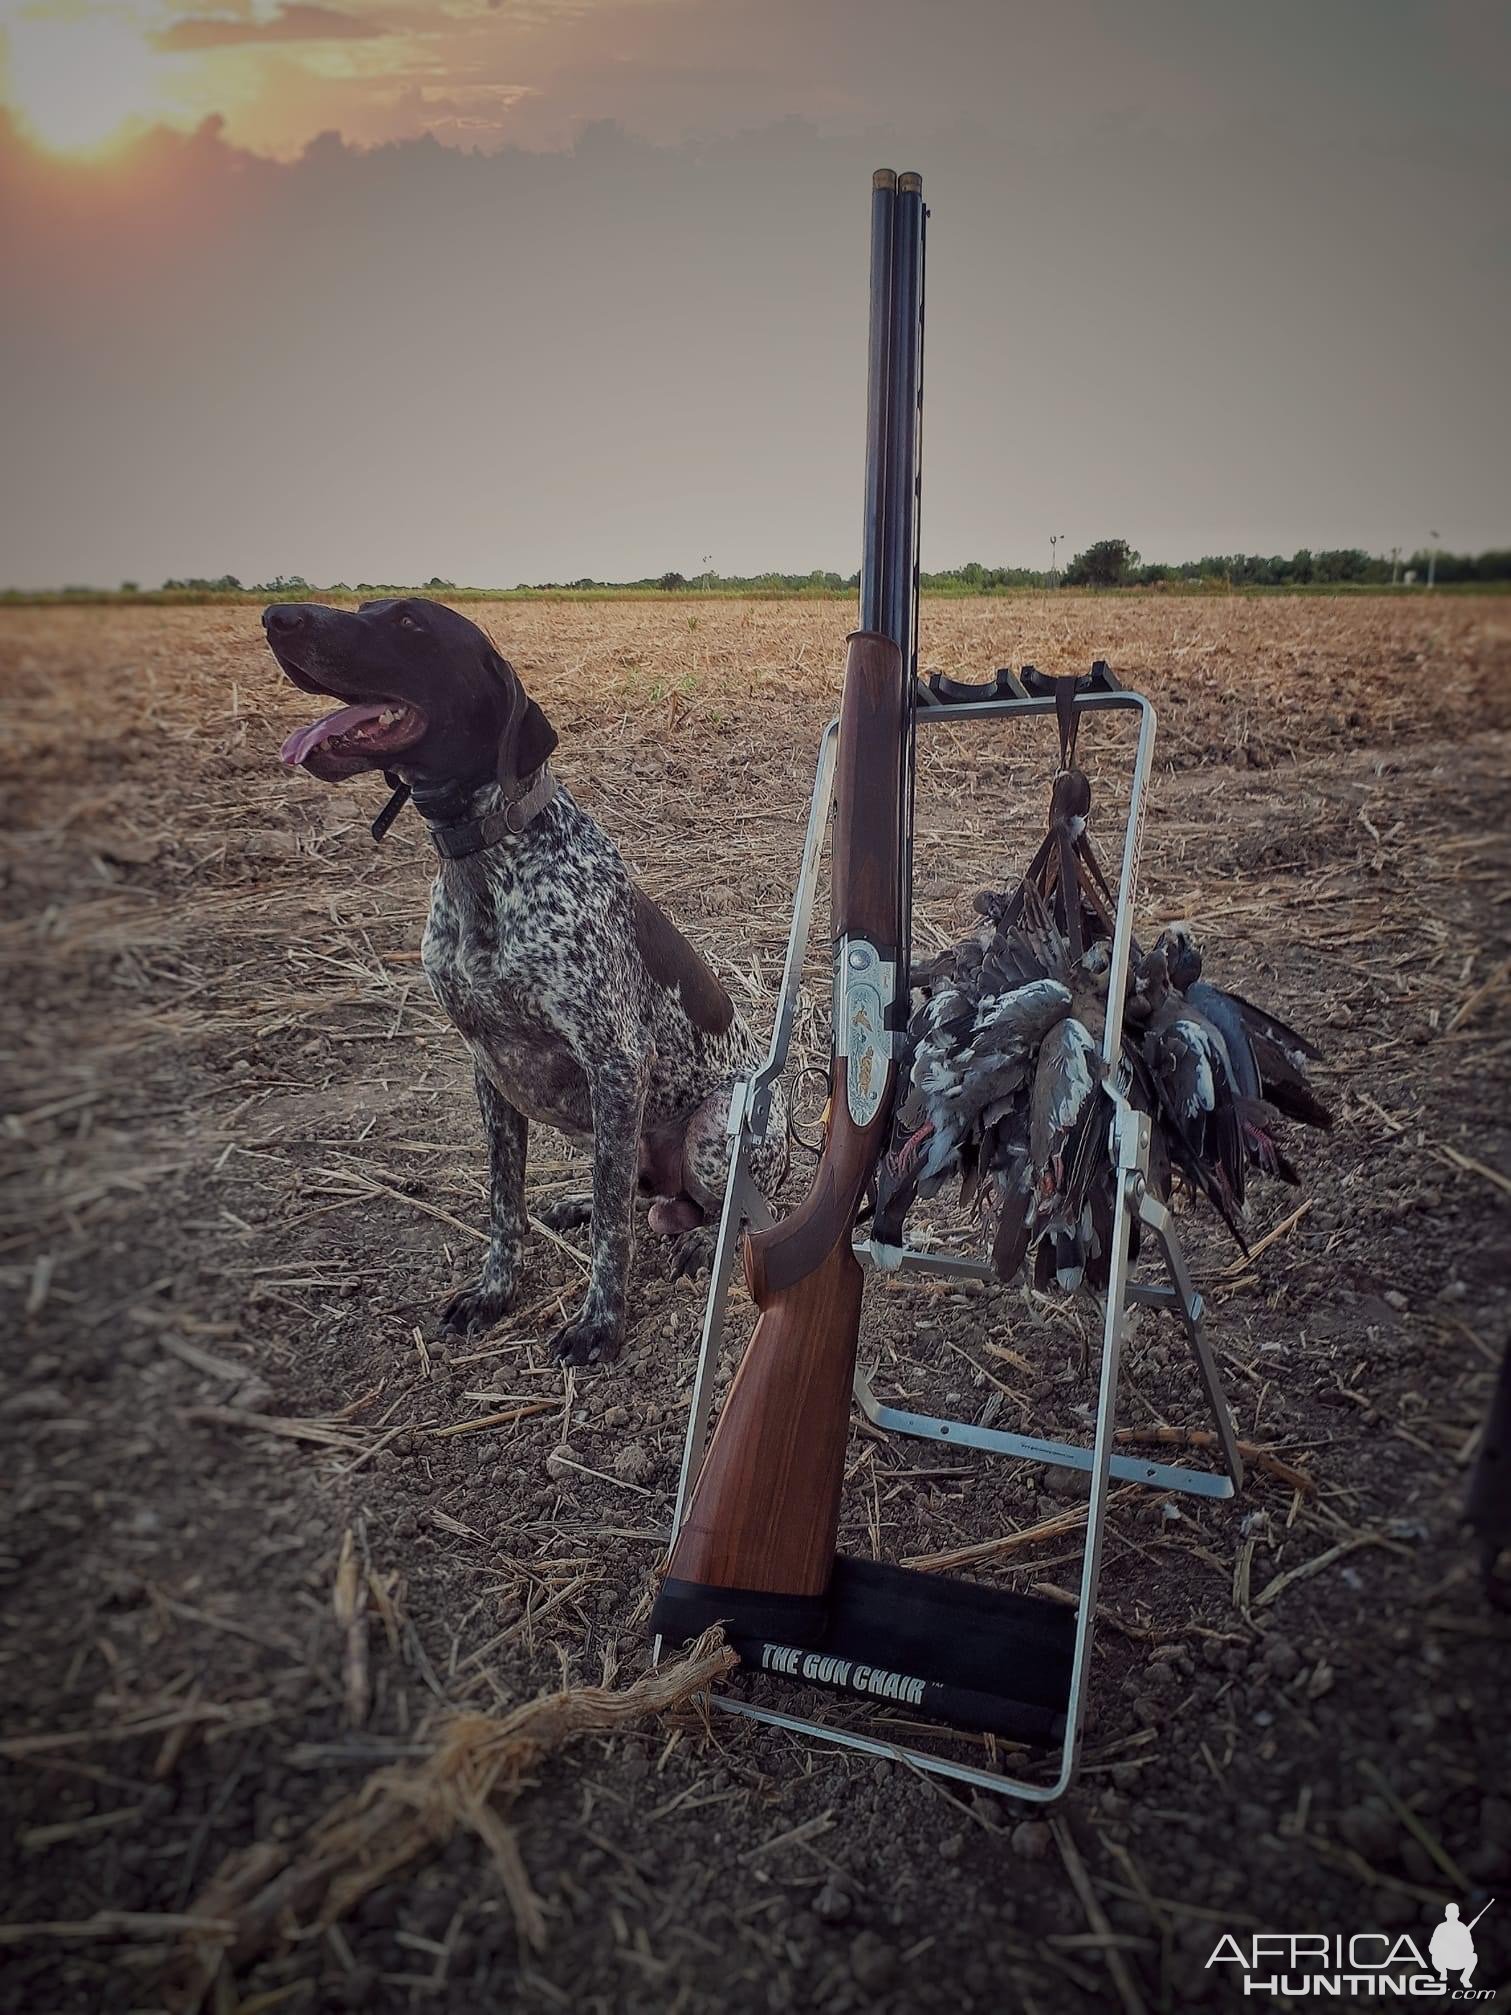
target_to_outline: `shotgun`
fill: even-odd
[[[695,1481],[651,1622],[672,1643],[722,1621],[742,1662],[781,1676],[825,1684],[1024,1739],[1050,1739],[1062,1729],[1070,1617],[1042,1603],[836,1553],[864,1282],[852,1235],[888,1137],[907,1007],[916,669],[925,216],[921,177],[881,170],[873,177],[865,502],[858,630],[849,637],[840,712],[831,879],[835,971],[830,1105],[823,1151],[808,1196],[777,1225],[744,1240],[745,1277],[759,1315]]]
[[[835,1082],[823,1153],[808,1196],[772,1229],[745,1238],[745,1272],[759,1317],[721,1414],[674,1547],[668,1582],[762,1593],[765,1627],[784,1642],[810,1643],[820,1631],[834,1554],[864,1279],[851,1245],[853,1228],[886,1138],[895,1077],[890,1028],[900,932],[899,814],[907,701],[897,643],[876,633],[858,632],[849,640],[840,729],[832,884],[838,959]]]

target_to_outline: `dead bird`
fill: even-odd
[[[1029,1262],[1039,1285],[1105,1285],[1110,1260],[1117,1185],[1103,1051],[1111,960],[1107,928],[1088,903],[1078,909],[1085,945],[1078,951],[1038,880],[1026,878],[1011,894],[983,890],[973,901],[982,924],[957,946],[914,970],[915,1004],[905,1057],[906,1087],[877,1179],[873,1237],[896,1245],[911,1205],[954,1179],[990,1229],[993,1268],[1009,1281]],[[1188,930],[1174,928],[1129,962],[1120,1056],[1113,1065],[1129,1102],[1154,1120],[1148,1183],[1160,1198],[1178,1181],[1210,1203],[1243,1249],[1248,1177],[1255,1172],[1293,1184],[1300,1178],[1278,1135],[1286,1118],[1328,1128],[1332,1116],[1306,1081],[1306,1066],[1319,1055],[1308,1039],[1269,1012],[1203,978],[1203,950]]]

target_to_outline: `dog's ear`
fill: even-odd
[[[523,777],[531,775],[545,763],[558,745],[558,736],[545,714],[533,699],[527,699],[523,715],[515,738],[514,765],[516,775]]]
[[[533,775],[558,746],[558,736],[541,708],[525,694],[513,667],[490,644],[488,648],[488,664],[510,694],[509,708],[498,756],[498,777],[506,788],[514,781]]]

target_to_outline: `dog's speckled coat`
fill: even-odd
[[[652,1225],[687,1233],[721,1204],[728,1163],[727,1113],[732,1085],[758,1058],[750,1032],[690,946],[684,978],[653,977],[644,948],[647,899],[635,888],[615,845],[563,788],[522,834],[458,861],[442,861],[423,942],[423,964],[437,998],[472,1049],[479,1101],[490,1146],[491,1214],[489,1254],[479,1278],[449,1303],[445,1320],[461,1330],[485,1326],[507,1310],[516,1288],[526,1225],[523,1191],[527,1121],[544,1122],[593,1145],[592,1268],[585,1307],[557,1340],[563,1355],[578,1363],[613,1357],[622,1343],[635,1184],[677,1202],[671,1210],[652,1205]],[[774,1128],[752,1171],[762,1186],[781,1177],[783,1108],[773,1106]],[[488,785],[472,803],[478,817],[501,800]]]
[[[450,1299],[442,1320],[463,1334],[489,1327],[509,1309],[518,1291],[527,1218],[523,1196],[528,1126],[535,1119],[592,1144],[591,1269],[585,1305],[553,1340],[561,1355],[578,1364],[614,1358],[623,1342],[636,1184],[652,1196],[651,1229],[678,1235],[677,1270],[690,1270],[712,1242],[705,1218],[720,1207],[728,1169],[727,1115],[734,1081],[757,1062],[756,1045],[725,991],[691,945],[633,882],[615,845],[561,788],[523,828],[461,858],[442,857],[423,943],[424,968],[437,998],[468,1043],[490,1153],[490,1234],[487,1260],[477,1280]],[[481,629],[446,605],[408,596],[367,602],[353,613],[311,603],[271,605],[262,619],[282,669],[303,690],[345,699],[347,707],[289,738],[283,758],[330,784],[379,768],[411,785],[416,807],[437,826],[458,827],[520,801],[556,746],[555,732]],[[773,1097],[768,1137],[752,1157],[752,1177],[764,1189],[779,1181],[786,1162],[785,1103]],[[542,1214],[558,1230],[589,1216],[583,1198]]]

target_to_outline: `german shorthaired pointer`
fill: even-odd
[[[728,1171],[727,1115],[733,1082],[756,1061],[756,1045],[725,990],[687,940],[631,879],[617,848],[550,772],[557,734],[484,633],[452,608],[409,597],[365,602],[355,613],[312,603],[273,604],[263,614],[266,637],[282,669],[301,690],[343,700],[341,708],[290,736],[281,757],[329,784],[381,769],[399,794],[373,830],[379,838],[408,788],[441,857],[421,953],[432,990],[468,1044],[489,1148],[491,1186],[489,1255],[479,1277],[447,1302],[442,1323],[455,1334],[482,1332],[509,1310],[521,1281],[527,1124],[533,1119],[593,1145],[592,1193],[542,1215],[556,1230],[591,1217],[591,1275],[584,1307],[553,1339],[560,1356],[577,1365],[615,1358],[623,1343],[635,1187],[651,1195],[650,1229],[677,1238],[677,1271],[704,1260]],[[752,1172],[764,1188],[780,1180],[785,1162],[785,1108],[773,1101],[773,1128]]]

